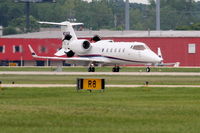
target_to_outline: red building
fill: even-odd
[[[64,61],[41,60],[32,58],[31,54],[28,48],[29,43],[31,45],[38,55],[49,56],[55,56],[53,55],[61,46],[61,39],[57,38],[40,38],[42,39],[36,38],[0,38],[0,65],[5,65],[12,62],[17,63],[17,65],[33,66],[38,65],[65,65]],[[147,44],[153,51],[157,53],[157,48],[160,47],[161,49],[164,60],[165,63],[180,62],[180,66],[200,66],[200,38],[198,37],[105,37],[102,39],[111,39],[115,41],[130,42],[138,41],[139,42],[143,42]],[[89,39],[91,38],[85,37],[81,37],[84,38]]]

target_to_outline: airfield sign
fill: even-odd
[[[105,80],[103,79],[79,79],[81,78],[77,79],[77,90],[83,89],[90,90],[104,90],[105,88]]]

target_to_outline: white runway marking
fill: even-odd
[[[6,74],[13,75],[159,75],[163,76],[167,75],[172,76],[200,76],[200,71],[199,73],[195,72],[148,72],[150,73],[144,72],[115,72],[117,73],[111,72],[47,72],[41,71],[43,72],[37,71],[38,72],[32,71],[29,72],[25,71],[2,71],[1,73],[0,71],[0,75]]]
[[[30,87],[37,88],[35,87],[39,88],[54,87],[75,87],[76,89],[76,84],[2,84],[1,87]],[[143,87],[181,87],[179,88],[188,87],[199,87],[200,89],[200,85],[147,85],[149,86],[141,85],[105,85],[105,87],[121,88],[128,88]]]

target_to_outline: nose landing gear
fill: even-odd
[[[95,72],[95,69],[94,64],[90,64],[89,69],[88,67],[88,72]]]
[[[146,70],[146,72],[150,72],[151,71],[150,67],[147,67]]]

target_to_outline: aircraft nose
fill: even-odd
[[[158,56],[158,55],[152,52],[152,56],[153,58],[152,59],[154,63],[159,63],[163,61],[163,58]]]
[[[159,55],[155,55],[157,56],[156,60],[158,61],[156,62],[162,62],[163,60],[163,58],[158,56]]]
[[[157,55],[154,56],[154,61],[157,63],[159,63],[163,61],[163,59]]]

